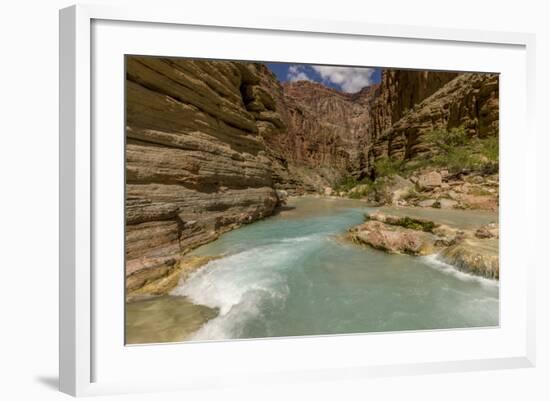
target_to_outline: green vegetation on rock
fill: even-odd
[[[373,192],[372,182],[368,182],[370,183],[362,184],[358,185],[355,190],[348,192],[348,197],[352,199],[359,199],[367,197],[369,194]]]
[[[483,138],[474,137],[469,135],[464,127],[448,129],[436,129],[425,134],[426,141],[434,144],[437,153],[429,158],[405,160],[396,160],[386,156],[379,159],[375,162],[373,167],[376,178],[392,176],[397,174],[406,177],[415,171],[425,168],[434,167],[447,169],[452,173],[471,171],[477,171],[488,174],[498,172],[499,150],[498,137],[494,136]]]
[[[361,182],[354,177],[345,177],[335,188],[337,192],[344,191],[348,191],[360,184]]]
[[[394,225],[402,226],[402,227],[431,233],[436,226],[435,222],[425,220],[421,220],[413,218],[407,216],[398,220]]]
[[[444,129],[440,129],[434,130],[426,134],[426,139],[435,145],[439,153],[431,158],[430,164],[439,167],[447,168],[450,172],[454,173],[466,171],[478,171],[486,173],[493,173],[498,171],[498,164],[499,146],[497,137],[489,137],[485,138],[471,137],[462,126],[448,130]]]
[[[374,165],[374,168],[377,178],[381,177],[385,177],[401,173],[403,165],[402,161],[394,160],[388,157],[383,157],[376,161]]]
[[[438,225],[432,221],[423,219],[419,219],[407,216],[402,217],[388,216],[384,220],[385,223],[390,225],[397,226],[414,230],[427,232],[431,234]],[[372,219],[371,215],[365,214],[365,220],[367,221]]]
[[[430,197],[418,191],[415,187],[412,187],[400,198],[407,201],[415,199],[416,200],[420,201],[428,199]]]

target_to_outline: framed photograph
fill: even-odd
[[[525,34],[374,25],[365,23],[261,18],[246,21],[148,9],[75,6],[60,11],[60,390],[73,395],[200,389],[250,383],[264,384],[534,366],[534,255],[528,233],[534,232],[535,152],[532,126],[534,74],[534,36]]]

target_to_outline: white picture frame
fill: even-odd
[[[114,8],[102,5],[79,5],[60,10],[60,390],[74,396],[148,391],[198,389],[252,383],[256,384],[439,372],[529,367],[535,364],[535,313],[534,274],[536,262],[531,255],[518,259],[518,249],[529,249],[533,246],[523,232],[534,232],[536,209],[528,202],[535,192],[535,134],[532,126],[534,107],[534,34],[494,32],[389,25],[375,25],[364,22],[302,20],[270,17],[239,19],[186,14],[184,9],[170,10],[147,7]],[[501,72],[501,106],[501,259],[503,267],[501,278],[501,325],[495,329],[447,330],[413,333],[329,336],[134,347],[126,347],[118,334],[123,327],[118,302],[123,299],[123,269],[119,253],[102,250],[101,242],[110,241],[113,247],[123,247],[123,220],[120,215],[121,154],[117,153],[123,141],[121,95],[120,55],[127,53],[199,56],[207,57],[300,62],[316,58],[315,45],[308,49],[289,46],[285,51],[266,53],[270,46],[254,47],[254,34],[273,44],[286,40],[305,43],[338,40],[340,47],[352,46],[395,46],[404,41],[408,45],[391,57],[379,50],[376,57],[389,67],[415,67],[483,71]],[[167,374],[182,351],[196,363],[198,354],[207,358],[241,359],[237,366],[220,363],[213,367],[197,365],[181,374]],[[161,45],[159,39],[169,35],[193,35],[202,40],[203,48],[181,49],[174,43]],[[443,59],[436,61],[404,60],[408,47],[431,53],[436,46]],[[220,34],[241,38],[249,44],[250,56],[218,39]],[[114,190],[113,211],[100,198],[109,190]],[[515,148],[515,139],[510,133],[518,129],[524,132],[521,149]],[[523,183],[522,191],[514,191],[506,184],[512,180]],[[464,56],[460,65],[445,53],[451,46],[456,57]],[[140,376],[140,361],[156,370]],[[369,359],[360,351],[342,357],[341,350],[368,350]],[[339,63],[362,65],[359,55]],[[112,99],[98,102],[107,89],[113,91]],[[256,355],[269,356],[269,366],[254,359]],[[115,273],[105,273],[98,267],[109,263]],[[94,134],[107,131],[121,133],[105,138]],[[110,233],[104,232],[106,218],[114,226]],[[507,155],[514,148],[516,153],[514,167]],[[418,354],[427,345],[433,346],[433,353]],[[453,349],[442,352],[437,347],[453,343]],[[387,351],[390,344],[393,350],[404,348],[397,356]],[[314,60],[326,63],[328,55]],[[285,354],[295,355],[295,359],[282,358]],[[101,299],[94,295],[99,288],[102,293]],[[120,328],[111,326],[118,318]],[[468,52],[477,56],[469,61]],[[326,353],[318,358],[321,349]]]

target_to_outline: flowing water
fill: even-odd
[[[342,240],[341,236],[348,228],[362,222],[364,213],[375,210],[360,202],[340,199],[304,197],[290,200],[288,208],[275,216],[240,228],[224,235],[219,239],[194,251],[195,255],[225,255],[206,265],[173,291],[172,295],[185,296],[194,303],[218,309],[218,315],[206,323],[189,339],[198,340],[308,335],[495,326],[499,324],[499,293],[498,282],[462,273],[432,257],[417,257],[405,255],[393,255]],[[403,210],[408,214],[417,213],[454,225],[478,225],[497,220],[493,213],[434,210]]]

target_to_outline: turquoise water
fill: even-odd
[[[224,255],[195,273],[182,285],[173,291],[173,295],[184,295],[190,298],[194,303],[219,308],[219,315],[204,325],[191,339],[198,340],[268,337],[431,329],[498,326],[499,307],[497,282],[462,273],[432,257],[418,257],[403,255],[391,255],[343,240],[341,236],[348,228],[363,221],[363,214],[374,209],[365,207],[360,201],[307,197],[292,200],[288,205],[295,208],[284,211],[273,217],[243,227],[222,236],[219,240],[199,248],[192,253],[199,255]],[[490,214],[470,214],[463,210],[464,218],[479,220],[479,224],[494,220],[495,216]],[[460,216],[453,210],[450,216],[460,222]],[[437,210],[438,218],[445,217],[444,212]]]

